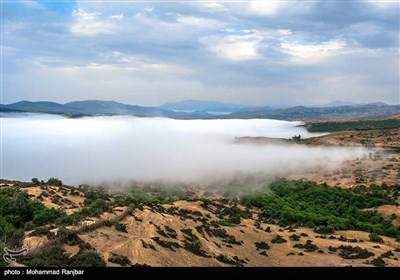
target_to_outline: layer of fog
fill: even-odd
[[[244,136],[262,136],[288,138],[299,134],[304,138],[318,135],[309,133],[297,122],[255,119],[251,120],[176,120],[161,118],[138,118],[126,116],[110,117],[95,117],[74,119],[45,115],[11,115],[2,118],[1,178],[23,180],[29,180],[34,177],[42,179],[57,177],[70,184],[91,183],[116,180],[139,180],[148,181],[161,180],[186,182],[193,182],[213,178],[218,179],[231,177],[238,173],[259,173],[282,176],[293,171],[314,169],[320,167],[327,169],[337,166],[346,160],[361,156],[363,149],[316,147],[301,145],[279,145],[273,144],[264,146],[236,144],[233,138]]]

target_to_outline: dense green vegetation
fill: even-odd
[[[385,120],[369,120],[361,121],[339,122],[328,122],[314,123],[306,127],[309,132],[326,132],[347,131],[362,130],[383,129],[387,129],[400,128],[400,120],[396,119],[389,119]]]
[[[344,189],[337,187],[330,187],[326,185],[319,185],[313,182],[300,180],[294,181],[289,181],[282,179],[271,184],[270,189],[273,193],[260,192],[256,194],[241,197],[241,202],[247,206],[253,206],[262,208],[261,219],[270,222],[285,224],[296,224],[313,228],[318,227],[330,232],[330,227],[336,230],[360,230],[397,238],[400,241],[400,229],[393,226],[390,220],[385,220],[377,211],[366,211],[365,208],[370,208],[379,206],[385,204],[395,204],[394,200],[390,194],[394,191],[400,189],[400,185],[391,187],[384,185],[380,187],[373,185],[369,188],[363,187],[358,187],[351,189]]]
[[[136,191],[131,191],[125,200],[126,204],[141,204],[141,203],[146,205],[159,204],[167,204],[172,202],[172,200],[171,199],[167,199],[164,197],[158,197],[152,196],[147,193],[143,191],[139,191],[135,190]]]
[[[122,266],[126,266],[131,265],[131,263],[129,259],[127,257],[114,254],[112,254],[108,259],[109,262],[118,264]]]
[[[24,231],[33,230],[29,236],[45,235],[50,239],[55,238],[54,234],[50,232],[50,229],[56,227],[73,223],[82,218],[84,212],[93,207],[92,210],[97,209],[102,198],[97,196],[97,192],[90,193],[85,201],[86,206],[83,211],[67,217],[66,213],[60,210],[46,208],[39,200],[31,200],[21,184],[21,187],[17,185],[12,187],[0,188],[0,236],[2,242],[0,247],[17,248],[21,246],[21,242],[24,235]],[[61,226],[58,231],[58,235],[61,239],[59,244],[55,245],[51,245],[38,253],[28,257],[21,258],[19,262],[31,266],[48,266],[52,267],[63,266],[104,266],[105,264],[101,257],[86,244],[74,233]],[[80,245],[81,251],[70,259],[62,247],[62,243],[73,245]],[[46,185],[55,185],[59,186],[62,182],[55,178],[50,178],[47,183],[34,179],[33,178],[32,183],[39,183],[42,187]],[[7,265],[1,261],[0,265]]]
[[[57,178],[49,178],[47,182],[47,185],[60,186],[64,185],[63,184],[63,182]],[[34,177],[33,179],[35,179]],[[33,180],[32,181],[33,183]]]
[[[54,245],[46,248],[42,251],[32,256],[23,258],[18,261],[32,267],[100,267],[105,266],[105,262],[98,253],[92,250],[82,250],[77,254],[70,258],[61,245]]]
[[[61,211],[53,209],[49,209],[39,202],[30,200],[28,194],[18,187],[13,187],[9,188],[0,188],[0,238],[10,245],[17,245],[20,240],[23,236],[23,231],[54,222],[59,218],[66,215]]]
[[[229,221],[223,220],[219,220],[218,223],[219,224],[222,226],[235,226],[238,225]]]

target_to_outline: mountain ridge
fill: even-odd
[[[115,101],[90,100],[78,101],[74,101],[63,104],[47,101],[40,101],[34,102],[26,100],[10,104],[0,104],[0,112],[6,113],[11,112],[23,112],[57,114],[69,117],[74,117],[104,115],[130,115],[140,117],[163,117],[177,119],[250,119],[254,118],[287,120],[321,118],[323,119],[345,117],[364,117],[388,115],[398,114],[400,111],[400,105],[388,105],[382,102],[377,102],[361,105],[349,105],[329,107],[299,106],[284,108],[274,109],[268,106],[257,106],[246,108],[233,108],[234,104],[204,101],[202,104],[207,106],[219,104],[223,107],[215,107],[216,112],[226,112],[223,114],[214,114],[207,110],[196,110],[192,112],[169,109],[165,109],[165,104],[158,107],[150,107],[120,103]],[[198,103],[194,99],[189,102]],[[208,107],[209,111],[214,108]],[[225,111],[229,109],[234,112]],[[189,103],[182,103],[186,106]]]

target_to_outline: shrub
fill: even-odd
[[[383,258],[389,258],[394,255],[392,251],[390,249],[389,251],[382,253],[380,257]]]
[[[203,257],[207,257],[207,258],[211,257],[207,255],[205,251],[201,249],[201,242],[198,240],[194,241],[190,241],[192,242],[184,241],[184,246],[183,248],[188,251],[194,254]]]
[[[173,251],[175,251],[174,248],[181,248],[182,246],[175,242],[171,242],[163,240],[162,240],[158,237],[152,237],[151,239],[153,240],[159,245],[165,248],[169,249]]]
[[[340,256],[345,259],[365,259],[375,255],[375,254],[369,251],[358,246],[357,247],[349,246],[344,246],[342,245],[338,247],[331,247],[331,245],[328,249],[332,252],[337,252],[335,251],[340,250],[339,256]]]
[[[58,218],[66,214],[62,212],[53,208],[49,209],[45,208],[47,209],[44,209],[37,211],[34,213],[33,222],[34,225],[39,226],[51,223],[55,221]]]
[[[389,236],[400,240],[400,230],[393,225],[390,220],[384,218],[377,212],[364,209],[387,204],[392,205],[396,203],[390,194],[390,189],[384,185],[380,187],[372,185],[369,188],[365,187],[355,187],[351,189],[345,189],[338,187],[331,187],[325,184],[319,185],[314,182],[302,180],[294,180],[290,181],[283,179],[279,179],[269,185],[268,191],[260,191],[254,194],[243,196],[241,199],[244,205],[258,207],[262,209],[261,217],[271,220],[277,221],[281,224],[296,224],[312,228],[319,227],[316,230],[324,234],[332,232],[332,229],[339,230],[360,230]]]
[[[334,233],[334,228],[331,226],[320,226],[316,228],[315,227],[314,232],[321,234],[330,234]]]
[[[118,223],[116,225],[115,223],[115,228],[118,232],[119,231],[127,233],[128,232],[127,230],[127,226],[126,224]]]
[[[299,241],[300,240],[300,236],[295,234],[293,234],[289,236],[290,239],[294,241]]]
[[[311,240],[307,240],[305,244],[296,244],[293,246],[294,248],[305,249],[306,252],[313,252],[319,249],[319,247],[317,245],[313,244]]]
[[[380,243],[384,243],[384,241],[378,234],[373,232],[373,234],[372,232],[369,236],[369,238],[371,242]]]
[[[61,186],[63,185],[62,181],[57,178],[49,178],[46,184],[49,185],[57,186]]]
[[[74,255],[69,261],[69,266],[76,267],[102,267],[106,266],[106,264],[99,254],[95,251],[91,250],[81,250],[78,254]]]
[[[61,245],[53,245],[55,246],[50,246],[46,248],[42,251],[32,256],[25,258],[20,259],[19,263],[20,262],[27,265],[31,267],[62,267],[67,266],[69,262],[69,258],[65,251]]]
[[[109,258],[108,259],[109,262],[118,264],[122,266],[126,266],[131,265],[131,263],[129,259],[127,257],[114,254],[111,254],[113,255]]]
[[[263,242],[255,242],[255,244],[256,248],[261,249],[269,250],[270,248],[270,247],[267,243]]]
[[[377,267],[384,267],[386,264],[384,260],[380,257],[379,257],[377,258],[376,258],[372,260],[371,259],[371,264],[372,264]]]
[[[132,264],[131,267],[150,267],[152,266],[145,263],[142,264],[138,263],[134,263],[136,264]]]
[[[31,180],[32,184],[36,185],[40,185],[40,182],[38,178],[32,178]]]
[[[156,249],[154,245],[146,243],[145,241],[141,239],[142,246],[147,249],[148,248],[152,249],[152,250],[156,251]]]
[[[281,243],[285,243],[288,241],[286,240],[282,237],[283,236],[278,235],[270,241],[272,242],[270,243],[275,243],[277,244]]]
[[[230,227],[238,225],[236,224],[226,220],[219,220],[218,223],[219,224],[222,226],[228,226]]]
[[[29,236],[45,236],[49,234],[50,234],[50,230],[49,227],[40,227],[36,229],[29,234]]]
[[[229,258],[225,255],[220,254],[220,255],[217,256],[216,259],[221,262],[232,265],[237,266],[243,266],[242,264],[237,261],[234,260]]]

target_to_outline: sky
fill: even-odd
[[[152,1],[10,1],[1,1],[1,102],[6,104],[23,100],[37,101],[48,100],[63,103],[75,100],[100,99],[149,106],[157,106],[167,102],[191,99],[208,100],[251,105],[314,105],[340,100],[362,103],[382,101],[391,104],[400,104],[399,67],[399,1]]]

